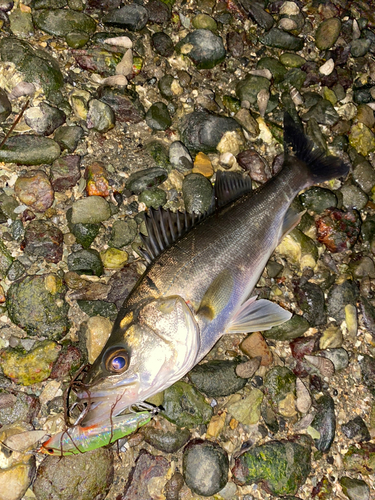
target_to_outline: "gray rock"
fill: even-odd
[[[315,186],[307,190],[299,197],[302,204],[306,209],[311,210],[317,213],[321,213],[328,208],[337,206],[337,198],[335,194],[330,190]]]
[[[145,203],[146,207],[148,208],[152,207],[156,209],[165,204],[167,200],[167,196],[165,192],[161,189],[157,188],[151,188],[153,189],[141,191],[143,192],[138,196],[138,201]]]
[[[69,33],[79,31],[90,34],[94,33],[96,29],[96,24],[93,18],[82,12],[73,11],[68,9],[44,9],[35,12],[33,16],[34,23],[42,30],[52,35],[59,36],[65,36]]]
[[[10,114],[12,110],[11,104],[7,96],[6,92],[2,89],[0,87],[0,123],[1,123],[6,120],[6,119]]]
[[[360,38],[352,41],[351,44],[350,48],[351,54],[354,58],[363,57],[368,52],[371,45],[371,41],[367,39]]]
[[[146,427],[143,432],[145,440],[148,443],[158,450],[167,453],[175,453],[187,443],[190,438],[190,431],[187,429],[181,429],[175,426],[174,430],[161,429],[157,429],[152,427]]]
[[[371,438],[369,431],[365,423],[361,417],[358,416],[353,419],[347,422],[341,426],[342,431],[348,439],[353,439],[358,442],[369,441]]]
[[[172,122],[167,106],[162,102],[156,102],[147,111],[145,119],[147,124],[151,129],[159,131],[161,130],[165,130],[171,126]]]
[[[64,112],[43,102],[37,107],[28,108],[24,113],[24,117],[26,124],[36,132],[47,136],[51,134],[56,129],[65,123],[66,116]]]
[[[152,35],[151,39],[152,45],[156,53],[157,53],[165,57],[171,57],[174,52],[174,45],[171,39],[166,33],[162,32],[157,32]]]
[[[176,50],[178,53],[182,53],[188,56],[194,63],[198,69],[209,69],[214,67],[225,59],[226,53],[221,36],[216,35],[209,30],[205,29],[198,29],[190,33],[176,45]]]
[[[320,99],[315,105],[311,107],[309,111],[302,116],[303,121],[308,121],[313,118],[319,123],[325,125],[332,126],[336,124],[339,120],[339,116],[337,112],[329,101],[325,99]]]
[[[85,249],[72,253],[68,255],[67,262],[69,271],[74,271],[80,274],[94,275],[98,276],[102,275],[103,271],[103,265],[98,251],[94,249]]]
[[[325,305],[324,294],[321,288],[317,284],[310,282],[303,283],[303,278],[300,282],[295,284],[294,289],[295,298],[300,308],[302,309],[304,318],[313,326],[316,326],[324,324],[326,320]]]
[[[139,194],[143,191],[157,186],[162,183],[167,179],[168,175],[167,171],[165,169],[157,167],[154,167],[146,169],[131,174],[126,183],[126,188],[135,193]]]
[[[174,141],[170,146],[169,151],[169,159],[174,168],[183,173],[190,171],[193,167],[193,161],[191,156],[188,150],[182,142],[178,141]]]
[[[105,133],[114,127],[115,123],[115,115],[111,107],[106,103],[96,99],[92,99],[89,103],[89,107],[86,121],[88,129],[93,129],[101,133]]]
[[[192,491],[199,495],[208,496],[212,496],[223,488],[226,484],[228,480],[229,462],[227,454],[217,443],[206,441],[199,439],[194,439],[188,443],[184,450],[183,461],[183,474],[186,483]]]
[[[363,383],[368,388],[374,398],[375,396],[375,358],[365,354],[360,356],[359,361],[360,366],[361,370]]]
[[[68,314],[69,306],[64,299],[67,290],[61,278],[53,274],[43,275],[27,276],[16,282],[12,283],[8,291],[7,298],[7,307],[9,315],[14,324],[27,331],[28,335],[42,335],[49,338],[58,339],[65,335],[69,328]]]
[[[320,451],[327,452],[330,448],[335,437],[336,421],[334,405],[334,400],[327,394],[323,394],[316,403],[316,415],[310,426],[319,433],[320,437],[316,439],[314,439],[316,448]]]
[[[356,165],[353,171],[353,180],[365,193],[369,194],[371,190],[375,185],[375,171],[371,165],[368,161],[365,160],[360,163]]]
[[[349,357],[347,351],[343,348],[328,348],[320,352],[320,355],[331,360],[333,363],[335,368],[335,372],[339,371],[346,368],[349,363]]]
[[[116,220],[113,224],[112,228],[111,237],[109,241],[109,246],[116,248],[121,248],[131,243],[137,235],[138,229],[137,222],[133,219],[128,220]]]
[[[44,258],[48,262],[57,263],[61,261],[63,253],[63,234],[60,229],[47,221],[39,220],[35,220],[30,222],[26,229],[23,243],[24,251],[27,255]]]
[[[362,191],[359,187],[349,183],[347,183],[339,189],[341,193],[343,198],[343,204],[346,208],[351,209],[355,209],[360,210],[364,208],[368,202],[368,198],[367,194]]]
[[[198,389],[209,397],[216,397],[227,396],[235,393],[242,389],[246,384],[249,379],[237,377],[236,368],[241,362],[240,358],[237,360],[212,360],[200,365],[195,366],[189,373],[189,379]]]
[[[274,47],[286,50],[297,51],[301,51],[304,45],[304,40],[289,33],[281,30],[277,28],[273,28],[260,38],[261,43],[267,46]]]
[[[203,213],[207,211],[212,202],[212,186],[209,180],[201,174],[195,173],[187,175],[184,179],[182,189],[183,197],[186,211],[190,213]]]
[[[82,223],[96,223],[104,221],[108,219],[111,215],[110,208],[108,202],[103,198],[99,196],[89,196],[89,197],[80,199],[74,202],[72,206],[72,214],[71,221],[73,224]]]
[[[344,494],[351,500],[370,500],[370,489],[366,482],[360,479],[353,478],[346,476],[342,476],[339,481],[342,488]]]
[[[267,78],[260,76],[252,75],[248,75],[236,85],[236,94],[241,101],[247,101],[251,104],[255,104],[257,101],[257,97],[260,91],[264,90],[268,91],[270,86],[270,82]]]
[[[216,152],[216,148],[225,132],[231,131],[240,130],[240,126],[234,119],[209,113],[206,111],[197,111],[184,116],[180,122],[179,127],[182,142],[192,153],[203,152],[205,153]]]
[[[70,153],[76,149],[79,142],[83,136],[83,130],[80,126],[73,125],[69,126],[62,126],[57,129],[54,135],[54,139],[59,145],[62,150],[66,149]]]
[[[101,448],[85,453],[63,457],[48,456],[39,468],[33,486],[33,490],[38,500],[68,500],[72,498],[76,500],[93,500],[91,499],[103,500],[106,496],[112,484],[114,475],[113,458],[113,454],[112,450]],[[78,487],[81,483],[84,475],[84,487]]]
[[[10,137],[5,143],[0,150],[0,161],[8,163],[14,163],[26,165],[39,165],[44,163],[51,164],[60,154],[60,147],[54,140],[44,137],[29,135],[20,135],[18,136]]]
[[[123,6],[119,9],[113,10],[103,17],[103,21],[106,25],[119,27],[123,29],[128,29],[131,31],[139,31],[143,29],[146,24],[148,20],[149,15],[147,9],[141,5],[135,3],[131,3],[133,4]]]
[[[336,319],[339,324],[345,319],[345,306],[349,304],[356,306],[357,298],[359,294],[358,289],[352,281],[346,281],[339,285],[334,285],[329,292],[327,299],[327,311],[328,315]]]

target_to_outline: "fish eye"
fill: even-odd
[[[104,364],[107,371],[114,373],[122,373],[128,369],[129,365],[129,355],[128,351],[121,347],[115,347],[110,349],[105,353],[104,358]]]

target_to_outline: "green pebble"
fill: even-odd
[[[85,249],[75,252],[71,253],[68,257],[67,261],[69,270],[77,272],[79,274],[83,274],[101,276],[103,273],[103,265],[98,251],[93,249]]]
[[[334,45],[338,38],[340,33],[341,27],[341,20],[336,17],[332,17],[322,22],[319,26],[316,32],[315,39],[315,44],[319,50],[326,50],[330,48]]]
[[[152,207],[156,209],[161,206],[162,206],[166,203],[167,199],[166,193],[162,189],[156,188],[144,191],[139,195],[138,200],[139,202],[143,202],[148,208]]]
[[[268,339],[277,340],[291,340],[299,337],[303,335],[310,327],[309,322],[303,317],[298,315],[294,315],[290,320],[286,322],[281,325],[273,327],[271,329],[262,332],[263,336]]]
[[[78,305],[87,315],[91,317],[96,316],[101,316],[110,319],[112,322],[116,319],[118,312],[116,305],[114,303],[108,302],[101,300],[91,300],[93,301],[85,300],[77,300]]]
[[[299,68],[305,64],[307,60],[297,54],[286,52],[282,54],[281,55],[279,59],[281,64],[282,63],[285,67],[294,68]]]
[[[233,113],[237,113],[241,108],[241,104],[240,100],[235,98],[235,97],[228,95],[224,95],[222,99],[224,105],[229,111]]]
[[[121,248],[133,242],[137,234],[138,230],[138,226],[134,218],[129,220],[118,220],[114,222],[112,228],[111,237],[109,241],[109,246],[116,248]]]
[[[193,27],[197,29],[207,29],[214,32],[217,31],[217,24],[215,20],[210,16],[206,14],[198,14],[193,18],[192,23]]]
[[[316,186],[309,189],[299,196],[300,200],[304,208],[308,209],[320,214],[326,209],[332,207],[337,207],[337,197],[333,192],[328,189],[317,187]]]
[[[86,45],[90,38],[88,34],[83,32],[72,32],[67,34],[65,38],[68,45],[70,47],[74,49],[80,48]]]

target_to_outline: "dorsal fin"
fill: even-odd
[[[140,234],[143,247],[138,250],[150,265],[160,254],[174,243],[178,239],[185,234],[197,224],[220,208],[237,199],[244,194],[251,191],[251,181],[250,177],[244,177],[240,172],[228,172],[218,171],[216,175],[216,180],[213,195],[213,200],[210,207],[205,213],[201,214],[182,212],[172,212],[171,210],[160,207],[158,209],[150,208],[146,216],[145,222],[148,236]]]
[[[220,208],[237,199],[241,196],[251,191],[252,187],[252,182],[249,176],[245,177],[239,172],[230,172],[218,171],[216,174],[216,180],[214,188],[214,194],[216,201],[216,207]]]
[[[163,251],[169,247],[179,238],[186,233],[199,222],[206,217],[207,213],[203,214],[199,214],[183,212],[172,212],[171,210],[160,207],[158,209],[150,208],[146,216],[145,222],[148,236],[140,234],[143,248],[138,250],[146,260],[148,264],[152,263]]]

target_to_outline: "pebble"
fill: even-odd
[[[67,262],[69,271],[74,271],[79,274],[83,274],[101,276],[103,273],[103,264],[98,251],[94,249],[82,249],[84,250],[79,250],[68,255]]]
[[[30,222],[25,231],[23,246],[25,254],[39,256],[43,258],[48,262],[57,263],[61,261],[63,253],[63,234],[60,229],[47,221],[39,220],[35,220]]]
[[[170,37],[166,33],[162,32],[157,32],[152,35],[151,40],[153,48],[157,54],[165,57],[169,57],[173,55],[174,51],[174,46],[173,42]]]
[[[341,187],[340,191],[342,195],[342,202],[345,207],[349,209],[355,209],[359,210],[363,209],[366,205],[368,201],[368,196],[358,187],[352,184],[347,183]]]
[[[177,52],[187,56],[191,59],[198,69],[210,69],[221,63],[225,59],[226,51],[221,37],[216,35],[207,29],[197,29],[190,33],[175,46]]]
[[[330,48],[334,45],[338,38],[341,30],[341,20],[337,17],[334,17],[327,19],[320,23],[315,35],[315,43],[316,47],[320,50],[326,50]]]
[[[157,186],[164,182],[167,179],[168,175],[167,171],[163,168],[156,167],[152,167],[147,169],[141,170],[130,175],[126,182],[126,188],[135,193],[135,194],[139,194],[143,191]]]
[[[307,436],[297,435],[294,439],[277,441],[270,441],[262,445],[253,447],[236,459],[232,473],[236,482],[241,485],[258,483],[261,482],[262,487],[266,492],[276,496],[295,495],[297,491],[305,482],[310,472],[311,464],[311,447],[310,442]]]
[[[132,243],[136,236],[138,231],[138,226],[134,219],[126,220],[116,220],[113,224],[110,239],[108,243],[111,247],[117,248],[121,248]]]
[[[62,457],[48,456],[45,458],[38,470],[33,486],[33,492],[38,500],[68,500],[73,497],[77,500],[91,500],[94,498],[105,498],[112,484],[114,475],[113,458],[113,452],[109,449],[100,448],[95,450],[80,454]],[[85,478],[83,489],[76,486],[82,483],[82,477],[83,473]]]
[[[180,120],[179,129],[181,136],[181,140],[190,152],[194,152],[215,153],[218,145],[225,132],[231,131],[235,131],[240,128],[239,124],[234,119],[209,113],[206,111],[196,111],[186,115]]]
[[[164,391],[164,398],[162,415],[170,421],[180,427],[192,428],[200,424],[206,424],[210,421],[212,414],[212,408],[205,400],[204,396],[189,384],[179,381]]]
[[[238,398],[230,398],[226,406],[230,415],[242,424],[250,426],[259,423],[261,412],[261,406],[264,396],[262,391],[256,388],[255,388],[243,396],[237,394]]]
[[[268,92],[270,85],[270,80],[262,76],[252,75],[248,75],[242,80],[237,83],[236,88],[236,94],[238,98],[242,101],[247,101],[251,104],[256,104],[257,100],[258,93],[264,90]]]
[[[272,363],[273,359],[272,352],[263,336],[260,332],[254,332],[247,337],[241,342],[240,347],[241,351],[251,358],[261,357],[261,366],[268,366]]]
[[[75,241],[79,244],[84,248],[89,248],[99,233],[101,226],[100,224],[94,224],[86,223],[84,224],[80,223],[74,224],[68,223],[71,234],[75,236]]]
[[[50,376],[51,379],[56,379],[61,382],[69,377],[72,377],[82,364],[82,355],[80,350],[74,346],[70,345],[66,348],[63,348],[60,352],[58,357],[53,366]],[[60,384],[57,385],[60,387]]]
[[[179,500],[179,493],[182,488],[184,484],[184,480],[182,474],[179,472],[177,470],[167,482],[164,489],[166,500]]]
[[[342,431],[348,439],[353,439],[358,442],[369,441],[371,438],[370,434],[365,423],[361,417],[359,415],[353,419],[349,421],[341,426]]]
[[[355,58],[357,58],[365,56],[369,50],[371,45],[371,41],[367,39],[356,39],[358,40],[353,40],[351,43],[350,49],[351,55]]]
[[[123,268],[112,275],[109,281],[110,291],[107,297],[107,300],[116,304],[119,309],[121,307],[126,297],[127,297],[137,281],[139,277],[139,275],[134,265],[128,265]]]
[[[167,196],[164,190],[157,188],[153,188],[149,190],[145,190],[138,196],[138,201],[145,204],[147,208],[153,207],[153,208],[157,209],[165,204],[167,200]]]
[[[172,122],[167,106],[162,102],[156,102],[149,108],[146,114],[146,122],[149,127],[153,130],[157,131],[161,131],[165,130],[171,126]]]
[[[294,295],[298,305],[302,309],[304,318],[313,326],[318,326],[326,323],[325,305],[324,294],[321,288],[316,284],[311,282],[307,282],[302,278],[298,283],[296,280],[294,287]]]
[[[366,482],[360,479],[353,478],[346,476],[342,476],[339,481],[342,488],[343,493],[351,500],[370,500],[370,489]]]
[[[0,150],[0,161],[10,163],[14,163],[26,165],[32,165],[49,164],[59,157],[60,153],[60,147],[54,140],[44,137],[29,135],[20,135],[18,136],[10,137],[2,147]]]
[[[353,180],[365,193],[369,194],[375,185],[375,171],[372,167],[369,162],[364,161],[355,166],[353,173]]]
[[[213,360],[206,363],[195,366],[188,374],[189,379],[198,389],[209,397],[218,397],[230,395],[240,390],[247,384],[247,378],[241,378],[236,374],[236,369],[240,362],[240,360]]]
[[[134,466],[131,472],[123,494],[120,500],[144,500],[150,498],[157,498],[157,497],[163,489],[168,477],[167,474],[170,468],[170,465],[167,459],[161,456],[154,456],[142,448],[137,458]],[[152,485],[155,484],[155,495],[152,489]]]
[[[35,395],[19,392],[13,389],[8,392],[7,391],[4,383],[1,395],[0,404],[0,424],[3,426],[10,426],[18,422],[31,423],[36,417],[40,409],[40,403],[38,399]]]
[[[84,224],[88,223],[93,224],[107,220],[111,215],[110,208],[108,203],[105,199],[100,196],[88,196],[90,197],[79,199],[73,203],[72,208],[71,222],[75,224],[79,223]]]
[[[101,133],[106,133],[115,126],[115,115],[111,107],[106,103],[96,99],[93,99],[89,102],[87,115],[86,119],[87,129],[93,129]]]
[[[165,419],[162,419],[160,423],[162,428],[161,429],[150,426],[147,426],[143,431],[145,441],[158,450],[167,453],[175,453],[189,441],[191,435],[189,430],[185,428],[181,429],[168,423]]]
[[[275,410],[280,410],[280,405],[291,393],[295,394],[296,376],[287,367],[277,366],[272,368],[268,371],[264,380],[264,389]]]
[[[361,223],[357,212],[353,211],[353,210],[345,212],[336,208],[331,209],[327,209],[320,218],[316,219],[317,238],[320,243],[323,243],[330,252],[335,253],[342,252],[352,247],[355,243],[360,233],[360,225]]]
[[[375,447],[373,443],[357,443],[354,445],[349,446],[347,453],[343,456],[343,464],[346,470],[351,470],[355,472],[360,473],[366,476],[373,474],[375,469],[374,465],[375,453]]]
[[[56,159],[53,163],[50,170],[50,180],[52,187],[55,192],[63,192],[68,189],[74,187],[79,180],[81,176],[80,168],[80,164],[81,158],[77,155],[66,155],[66,156]]]
[[[302,204],[307,210],[311,210],[317,213],[322,213],[325,209],[337,206],[337,198],[335,194],[331,190],[315,186],[307,190],[299,197]]]
[[[28,126],[33,129],[36,133],[48,136],[53,133],[53,131],[65,123],[66,117],[65,113],[61,110],[60,110],[43,102],[38,106],[29,108],[25,111],[24,116],[25,121]]]
[[[2,350],[0,354],[0,365],[4,374],[14,382],[23,386],[27,386],[41,382],[47,379],[51,372],[53,363],[58,357],[61,346],[48,340],[37,343],[35,347],[30,351],[23,354],[17,350],[10,348]]]
[[[349,134],[349,142],[352,147],[356,149],[358,153],[362,154],[363,156],[367,156],[371,152],[375,151],[375,137],[372,131],[367,126],[359,122],[352,125]]]
[[[10,285],[7,296],[7,307],[9,316],[13,323],[26,331],[30,336],[41,335],[51,339],[58,340],[66,334],[70,325],[68,319],[68,311],[69,307],[64,298],[67,290],[61,278],[53,274],[46,274],[44,275],[34,275],[26,276],[15,282]]]
[[[101,251],[100,255],[103,265],[106,269],[117,269],[121,268],[125,265],[128,260],[128,254],[126,251],[120,250],[116,248],[109,248],[102,252]]]
[[[375,398],[375,360],[372,356],[366,355],[361,355],[359,362],[361,370],[363,383],[369,390]]]
[[[210,158],[205,154],[200,152],[196,156],[194,162],[194,166],[192,172],[193,173],[201,174],[205,177],[208,178],[212,177],[212,176],[214,172]]]
[[[327,312],[329,316],[334,318],[339,323],[345,320],[345,307],[349,304],[356,307],[357,299],[359,294],[358,289],[354,283],[346,279],[342,284],[335,284],[330,290],[328,294],[327,301]]]
[[[14,188],[16,194],[22,203],[28,206],[33,210],[37,212],[45,212],[53,204],[54,198],[54,192],[47,176],[42,170],[30,170],[27,174],[21,175],[17,178]]]
[[[292,51],[296,52],[302,50],[304,43],[303,39],[284,31],[277,28],[273,28],[264,35],[260,37],[260,42],[265,45],[269,47],[273,47],[285,50]]]
[[[3,89],[0,89],[0,123],[4,122],[12,112],[12,107],[10,102],[6,93]]]
[[[303,317],[298,315],[294,315],[290,320],[278,326],[273,327],[270,329],[262,333],[265,338],[275,340],[291,340],[300,337],[311,327],[307,320]]]
[[[94,33],[96,28],[96,24],[93,18],[82,12],[79,12],[68,9],[42,9],[34,12],[33,16],[33,20],[37,27],[43,31],[52,35],[59,36],[66,36],[68,33],[80,31],[90,34]]]
[[[201,174],[195,173],[191,173],[186,176],[183,181],[182,190],[183,197],[186,211],[190,213],[203,213],[207,211],[211,204],[212,200],[212,186],[209,180]]]
[[[198,439],[194,439],[187,444],[184,450],[183,459],[183,474],[185,482],[194,493],[205,496],[211,496],[217,493],[228,483],[229,462],[227,454],[217,443]]]
[[[91,163],[87,166],[85,171],[86,185],[86,189],[88,196],[98,196],[107,197],[109,194],[109,187],[108,174],[103,163],[96,161]]]
[[[235,31],[230,31],[227,35],[227,47],[228,51],[232,57],[242,57],[242,56],[244,52],[244,44],[243,35]]]
[[[118,27],[123,29],[127,29],[131,31],[139,31],[143,29],[147,23],[149,14],[146,8],[136,3],[131,4],[122,6],[120,9],[111,10],[110,12],[103,17],[103,21],[106,25]]]
[[[191,171],[193,167],[193,161],[189,151],[181,141],[174,141],[169,148],[169,159],[174,168],[183,173]]]
[[[316,402],[316,415],[311,424],[312,429],[317,432],[319,437],[313,436],[316,448],[320,451],[327,452],[330,448],[334,440],[336,428],[336,422],[334,402],[332,398],[327,394],[323,394]]]
[[[92,364],[96,359],[100,353],[109,337],[112,329],[112,322],[107,318],[99,316],[94,316],[89,318],[86,324],[86,328],[85,332],[86,338],[86,346],[88,354],[88,362]]]
[[[169,22],[171,15],[169,4],[163,2],[159,0],[150,0],[147,4],[146,8],[148,12],[149,16],[149,22],[163,25]]]

